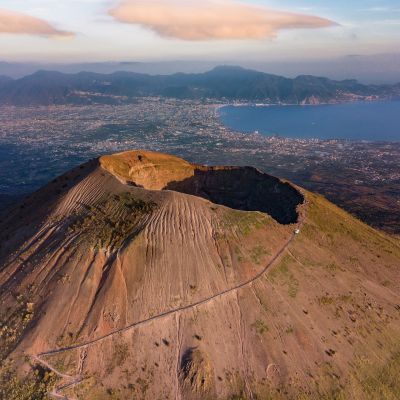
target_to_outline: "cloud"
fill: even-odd
[[[338,25],[332,21],[315,16],[271,10],[266,8],[228,0],[123,0],[118,6],[110,10],[110,15],[120,22],[137,24],[152,30],[161,36],[186,40],[238,39],[255,39],[275,37],[280,29],[307,28],[318,28]]]
[[[29,34],[43,36],[72,36],[73,34],[69,32],[58,30],[47,22],[41,19],[10,10],[0,9],[0,34],[4,33],[17,34]]]

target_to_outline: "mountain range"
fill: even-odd
[[[292,79],[237,67],[221,66],[205,73],[191,74],[180,73],[169,75],[152,75],[130,72],[117,72],[110,74],[103,74],[88,72],[69,74],[52,71],[39,71],[31,75],[15,80],[4,77],[0,79],[0,104],[24,106],[33,105],[92,104],[120,104],[134,102],[136,97],[149,96],[158,96],[181,99],[196,99],[220,101],[236,101],[293,104],[314,104],[361,100],[388,99],[398,98],[400,94],[400,85],[365,85],[353,80],[336,81],[324,78],[305,75]]]
[[[208,400],[271,399],[335,399],[376,400],[398,398],[400,366],[400,249],[398,240],[371,228],[319,196],[250,167],[218,166],[210,167],[194,164],[173,156],[147,151],[136,150],[93,159],[63,175],[7,210],[0,218],[0,300],[2,304],[0,326],[0,398],[10,400],[44,399],[48,396],[70,400],[163,399]]]
[[[173,74],[178,72],[195,73],[206,72],[219,65],[238,65],[247,68],[293,78],[301,74],[319,76],[323,75],[331,79],[342,80],[351,77],[368,84],[376,84],[400,82],[400,54],[392,53],[372,54],[368,55],[352,54],[337,58],[305,60],[303,56],[299,59],[281,60],[264,59],[259,61],[242,59],[238,61],[226,59],[221,61],[200,59],[194,60],[144,61],[96,61],[79,63],[52,63],[0,61],[0,75],[5,75],[14,78],[21,78],[43,69],[68,73],[77,73],[81,71],[86,71],[105,74],[109,74],[119,71],[125,71],[155,75],[164,74]]]

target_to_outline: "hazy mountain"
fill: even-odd
[[[80,63],[65,64],[55,63],[32,63],[0,62],[0,74],[9,76],[17,79],[34,73],[41,70],[53,70],[59,72],[74,74],[82,71],[86,71],[96,73],[109,74],[120,71],[151,74],[153,75],[164,74],[172,74],[180,72],[191,73],[199,73],[204,72],[213,68],[221,63],[216,62],[196,61],[183,61],[178,60],[174,61],[148,62],[120,61],[122,62],[102,62]]]
[[[4,84],[4,83],[12,81],[12,78],[9,77],[4,75],[0,75],[0,85]]]
[[[360,55],[356,54],[328,59],[314,59],[310,60],[298,59],[283,61],[272,60],[268,58],[257,60],[221,60],[217,61],[189,60],[176,60],[155,62],[134,62],[136,61],[73,63],[68,64],[52,63],[6,62],[0,62],[0,75],[6,75],[14,78],[18,78],[35,73],[39,70],[53,70],[65,73],[77,73],[81,71],[87,71],[97,73],[110,74],[122,70],[130,72],[153,74],[172,74],[180,72],[191,73],[203,73],[221,64],[232,65],[239,65],[243,67],[293,78],[301,74],[324,76],[336,80],[341,80],[349,78],[354,78],[364,83],[378,84],[400,82],[400,54],[386,54]]]
[[[117,72],[107,75],[88,72],[81,72],[77,74],[68,74],[52,71],[39,71],[32,75],[3,84],[0,88],[0,104],[26,105],[117,103],[129,103],[139,96],[160,96],[184,99],[196,99],[235,100],[276,103],[308,104],[366,99],[371,97],[388,98],[399,95],[398,86],[392,85],[363,85],[354,80],[335,81],[324,78],[309,76],[302,76],[292,79],[237,67],[221,66],[207,72],[198,74],[151,75],[128,72]]]
[[[400,390],[399,338],[400,250],[398,241],[362,223],[324,199],[252,168],[206,167],[191,164],[179,158],[151,152],[134,151],[93,160],[63,175],[7,211],[0,223],[0,247],[1,355],[0,394],[7,400],[44,399],[48,389],[55,398],[95,400],[100,399],[300,399],[395,399]]]

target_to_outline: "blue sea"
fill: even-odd
[[[236,131],[248,133],[257,131],[261,134],[268,136],[274,135],[288,138],[319,139],[337,139],[375,141],[400,141],[400,101],[362,102],[332,105],[302,106],[226,106],[219,109],[221,121],[228,127]]]

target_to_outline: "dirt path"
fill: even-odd
[[[239,290],[250,285],[266,273],[266,272],[285,251],[294,240],[297,235],[294,231],[298,229],[300,232],[305,220],[306,200],[303,205],[304,215],[300,217],[300,221],[288,240],[269,262],[261,271],[252,278],[234,287],[227,289],[212,296],[194,303],[173,309],[147,319],[136,322],[123,328],[118,329],[96,339],[87,342],[53,350],[35,355],[30,355],[31,359],[52,371],[58,376],[68,382],[65,384],[56,388],[49,394],[55,399],[74,400],[76,399],[60,394],[60,391],[73,387],[79,384],[84,379],[80,376],[72,376],[64,374],[57,370],[42,358],[44,357],[54,355],[73,350],[80,349],[85,349],[90,346],[113,336],[144,325],[171,315],[191,309],[211,302],[221,297]]]

